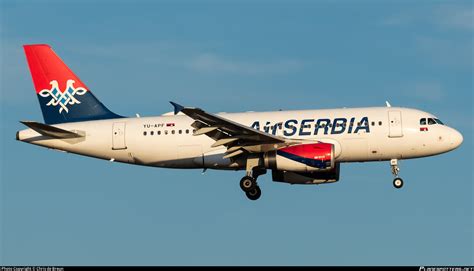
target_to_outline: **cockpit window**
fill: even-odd
[[[436,123],[443,125],[444,125],[444,123],[438,119],[433,119],[437,122]]]
[[[426,125],[426,118],[422,118],[421,120],[420,118],[420,125]]]
[[[436,121],[432,118],[428,118],[428,125],[432,125],[436,124]]]

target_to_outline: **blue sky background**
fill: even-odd
[[[474,265],[473,174],[473,56],[474,9],[472,1],[245,1],[204,2],[92,1],[2,1],[0,6],[1,60],[0,84],[1,122],[1,215],[0,264],[27,265],[423,265]],[[216,112],[227,112],[367,106],[382,106],[387,99],[395,106],[414,107],[431,112],[464,135],[464,143],[459,149],[443,155],[401,162],[401,175],[406,182],[402,190],[393,189],[389,162],[343,164],[340,183],[316,186],[294,186],[272,182],[269,174],[259,180],[264,194],[258,202],[249,201],[239,189],[238,182],[244,173],[214,171],[157,169],[120,164],[57,152],[15,141],[15,132],[23,127],[18,120],[43,120],[21,45],[30,43],[48,43],[108,107],[120,114],[149,116],[171,111],[170,100]]]

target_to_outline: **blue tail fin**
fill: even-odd
[[[54,52],[49,45],[25,45],[24,50],[30,70],[45,122],[47,124],[106,119],[121,118],[123,117],[112,112],[99,101],[86,86],[64,63]]]

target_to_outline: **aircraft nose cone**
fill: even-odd
[[[458,147],[462,144],[463,140],[463,137],[461,133],[456,130],[453,129],[452,133],[450,137],[451,144],[453,148],[454,149]]]

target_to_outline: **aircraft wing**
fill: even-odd
[[[205,111],[199,108],[184,107],[174,102],[170,102],[174,107],[174,113],[182,112],[196,121],[191,125],[197,130],[192,134],[196,136],[205,134],[217,141],[211,147],[225,146],[228,148],[227,155],[223,158],[228,158],[240,155],[246,152],[259,152],[270,149],[274,149],[276,144],[277,146],[288,142],[288,140],[282,137],[269,134],[252,128],[233,121]]]

